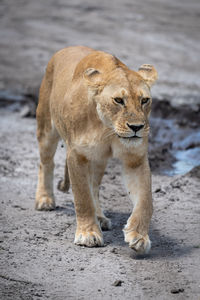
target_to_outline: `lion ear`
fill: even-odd
[[[101,75],[100,71],[94,68],[89,68],[85,70],[84,75],[85,80],[91,85],[99,85],[101,80]]]
[[[91,76],[96,75],[101,73],[96,69],[92,68],[87,68],[89,69],[85,70],[85,75],[87,76]]]
[[[151,87],[156,81],[158,77],[158,74],[156,70],[152,65],[148,64],[144,64],[139,68],[138,72],[143,78],[146,82],[149,87]]]

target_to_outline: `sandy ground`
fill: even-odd
[[[200,13],[200,7],[199,0],[140,0],[114,0],[110,1],[80,0],[36,0],[32,1],[24,0],[1,0],[0,7],[0,22],[1,30],[0,34],[1,58],[0,64],[1,70],[1,89],[9,90],[13,89],[19,93],[30,88],[38,88],[47,63],[54,52],[68,46],[80,44],[85,45],[113,53],[131,68],[136,69],[144,63],[150,63],[155,65],[159,73],[159,83],[153,88],[153,95],[161,98],[166,97],[177,103],[185,102],[196,103],[199,99],[200,86],[199,81],[200,74],[199,63],[199,57],[200,41],[199,37],[200,25],[199,19]]]
[[[97,2],[93,1],[39,0],[32,1],[18,0],[2,0],[0,4],[1,25],[0,40],[0,66],[1,70],[0,97],[0,220],[1,227],[0,238],[0,299],[90,299],[184,299],[200,299],[200,210],[199,206],[200,190],[200,168],[191,166],[199,165],[200,157],[199,111],[200,113],[199,56],[200,41],[198,37],[200,26],[199,20],[200,10],[199,1],[171,1],[146,0],[105,1]],[[149,153],[153,176],[154,211],[150,231],[152,246],[151,253],[145,257],[139,257],[124,243],[122,229],[131,211],[131,205],[122,184],[120,163],[115,160],[110,160],[100,190],[100,196],[107,216],[111,218],[113,226],[111,231],[104,232],[105,247],[99,248],[78,247],[73,244],[75,228],[75,214],[72,193],[63,194],[56,190],[56,184],[63,174],[65,151],[60,142],[56,156],[55,191],[57,202],[57,210],[50,212],[38,212],[34,210],[34,202],[39,158],[35,133],[36,123],[34,118],[22,118],[26,113],[19,104],[36,97],[38,87],[48,60],[55,51],[63,47],[77,44],[82,44],[113,53],[130,66],[135,69],[143,63],[153,63],[159,71],[160,80],[153,90],[154,102],[151,124],[152,128]],[[12,104],[5,108],[7,102]]]
[[[151,254],[146,257],[136,257],[133,250],[129,249],[123,238],[122,229],[131,211],[131,206],[122,185],[120,173],[120,165],[115,160],[111,160],[105,173],[104,179],[100,189],[100,196],[107,216],[111,218],[113,226],[112,230],[104,233],[105,247],[91,249],[75,246],[73,242],[75,229],[75,213],[73,203],[73,196],[71,192],[66,195],[56,191],[57,209],[51,212],[38,212],[34,210],[34,197],[37,179],[38,153],[35,132],[35,119],[23,119],[18,115],[3,110],[0,115],[1,123],[0,151],[1,155],[1,185],[0,189],[1,201],[1,271],[0,275],[1,299],[62,299],[135,299],[197,299],[200,291],[199,273],[200,257],[200,233],[199,222],[200,218],[199,199],[200,193],[199,186],[200,172],[198,168],[187,175],[175,177],[170,177],[158,175],[153,175],[154,214],[152,220],[150,234],[153,244]],[[63,174],[65,150],[60,145],[56,157],[55,185]],[[122,281],[121,286],[112,286],[117,279]]]

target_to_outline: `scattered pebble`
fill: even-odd
[[[180,200],[178,199],[180,198],[176,197],[173,196],[169,198],[169,201],[173,202],[178,201]]]
[[[173,294],[176,294],[184,292],[184,289],[182,288],[177,288],[179,289],[175,288],[171,290],[172,295]]]
[[[117,248],[112,248],[110,251],[111,253],[118,254]]]
[[[27,209],[18,205],[12,205],[13,208],[18,208],[22,210],[27,210]]]
[[[41,297],[43,297],[43,295],[38,293],[34,293],[34,296]]]
[[[122,280],[117,280],[111,285],[116,286],[121,286],[123,282]]]
[[[31,113],[30,108],[28,105],[27,105],[23,106],[23,107],[20,112],[20,117],[22,117],[22,118],[30,116]]]
[[[121,191],[120,196],[125,197],[127,194],[124,192],[122,192]]]
[[[160,188],[155,189],[155,191],[153,192],[158,193],[166,194],[166,192],[159,187]]]

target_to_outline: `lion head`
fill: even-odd
[[[82,65],[84,69],[84,79],[88,89],[88,96],[89,100],[95,103],[98,116],[105,126],[111,129],[123,144],[127,145],[139,143],[143,140],[143,138],[148,136],[149,130],[149,118],[152,100],[150,92],[151,87],[157,79],[157,73],[154,67],[146,64],[141,66],[137,72],[131,70],[122,63],[115,57],[106,53],[98,51],[95,51],[88,55]]]

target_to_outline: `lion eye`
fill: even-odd
[[[143,105],[149,102],[150,100],[150,98],[143,98],[141,102],[142,106]]]
[[[124,100],[121,98],[114,98],[114,101],[119,104],[124,105]]]

